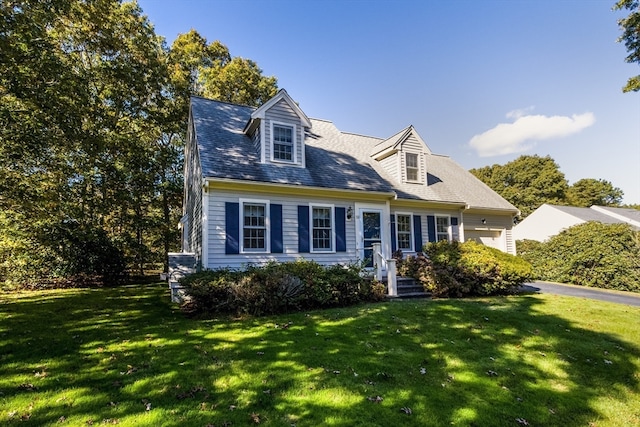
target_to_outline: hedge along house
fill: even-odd
[[[332,122],[308,118],[285,90],[280,90],[274,98],[257,108],[192,97],[185,155],[185,182],[182,251],[193,253],[199,269],[212,269],[223,267],[239,268],[244,265],[306,258],[323,264],[348,263],[364,260],[372,267],[373,248],[379,248],[382,270],[393,252],[399,249],[406,255],[421,251],[423,244],[440,240],[476,240],[510,253],[516,253],[511,232],[516,208],[448,157],[433,154],[412,125],[386,139],[341,132]]]

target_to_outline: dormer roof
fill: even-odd
[[[430,154],[431,152],[429,148],[413,126],[414,125],[410,125],[387,139],[382,141],[374,146],[371,153],[371,157],[377,160],[381,159],[395,153],[406,140],[413,135],[424,147],[426,152]]]
[[[300,108],[296,102],[289,96],[285,89],[280,89],[277,94],[253,112],[250,119],[247,123],[244,129],[244,133],[249,133],[256,127],[260,120],[264,119],[266,112],[280,101],[285,101],[296,114],[299,117],[302,124],[305,128],[311,128],[312,126],[310,119],[306,115]]]

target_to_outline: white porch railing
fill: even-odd
[[[397,296],[396,261],[395,259],[385,259],[382,253],[380,243],[375,243],[372,245],[373,259],[373,263],[375,270],[375,279],[382,282],[384,277],[383,272],[386,268],[388,295],[391,296]]]

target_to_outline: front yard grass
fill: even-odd
[[[191,320],[170,304],[165,284],[110,288],[0,294],[0,425],[59,425],[240,426],[258,424],[272,426],[413,426],[619,426],[640,425],[640,308],[552,295],[529,295],[458,300],[408,300],[262,318]]]

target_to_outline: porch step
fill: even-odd
[[[425,292],[423,286],[412,278],[402,277],[397,277],[396,281],[397,285],[397,296],[401,298],[420,297],[426,297],[430,295],[429,293]],[[386,278],[383,278],[383,281],[386,281]]]

